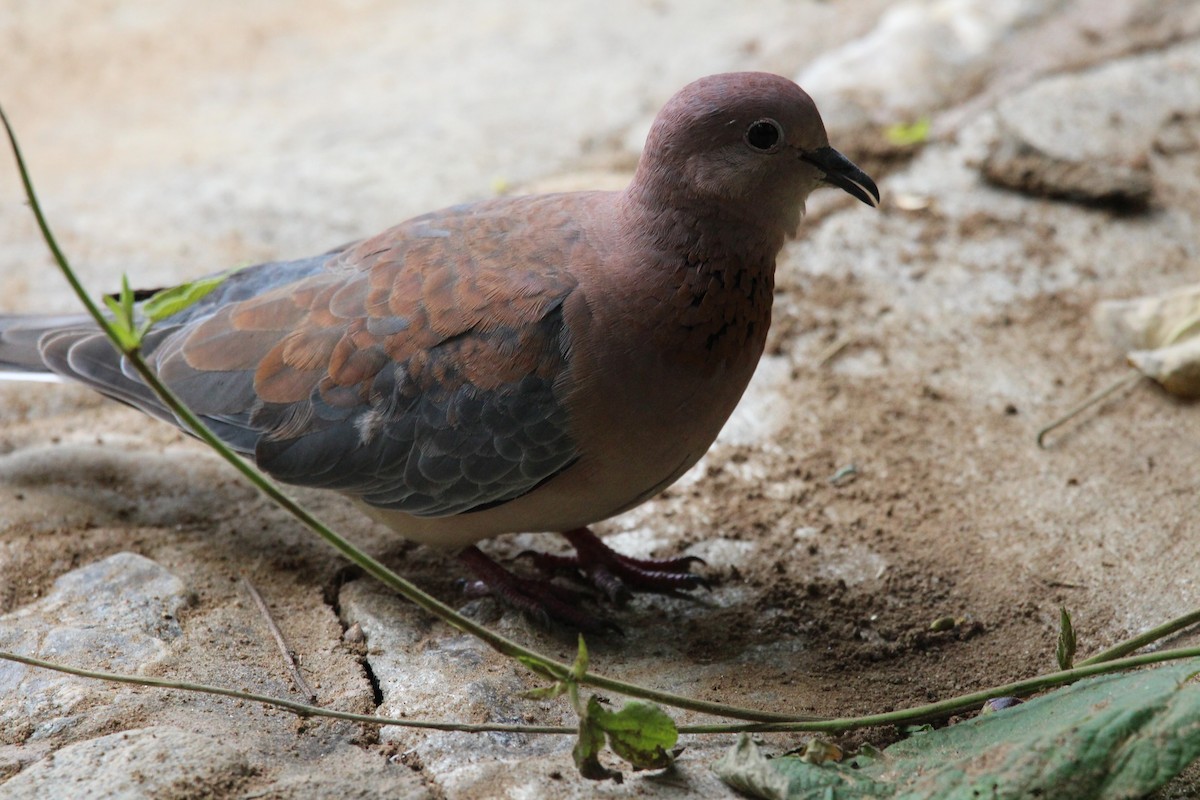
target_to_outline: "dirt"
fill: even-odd
[[[657,557],[687,551],[709,556],[716,589],[694,600],[639,598],[628,609],[605,611],[628,632],[596,647],[606,671],[657,675],[662,683],[706,698],[837,717],[899,709],[1053,670],[1060,606],[1073,614],[1084,654],[1096,651],[1197,605],[1196,466],[1200,464],[1200,409],[1145,383],[1121,393],[1051,436],[1044,450],[1034,442],[1036,430],[1096,388],[1122,375],[1123,359],[1094,334],[1089,309],[1097,300],[1170,287],[1194,278],[1197,194],[1164,195],[1142,212],[1066,203],[983,187],[945,190],[956,197],[912,212],[887,203],[879,213],[833,200],[816,204],[801,237],[781,259],[769,357],[738,419],[692,474],[635,512],[596,527]],[[127,549],[163,564],[192,588],[185,644],[151,671],[286,695],[292,688],[238,581],[249,577],[269,601],[324,703],[371,712],[377,703],[364,669],[367,647],[343,640],[337,588],[355,574],[194,442],[74,387],[0,384],[0,615],[36,601],[63,572]],[[418,202],[444,204],[482,193],[490,174],[440,195],[435,169],[418,197],[358,206],[345,175],[303,192],[325,161],[248,200],[229,199],[227,183],[260,178],[287,161],[256,149],[254,131],[271,125],[260,108],[223,138],[235,171],[192,196],[181,190],[222,159],[212,130],[191,140],[182,102],[204,95],[228,120],[238,117],[236,67],[251,69],[272,52],[333,26],[343,69],[367,69],[346,56],[356,47],[364,23],[297,13],[297,29],[242,19],[232,3],[220,16],[243,33],[221,42],[216,62],[181,53],[190,48],[139,30],[108,45],[97,34],[115,22],[111,7],[53,51],[0,21],[0,47],[23,41],[21,65],[37,68],[36,85],[62,87],[60,99],[36,89],[33,71],[15,89],[0,85],[52,213],[96,288],[112,289],[115,274],[131,270],[153,284],[230,264],[337,244],[360,230],[356,207],[371,224]],[[139,726],[157,718],[187,726],[230,714],[238,727],[260,733],[253,747],[291,764],[319,758],[347,740],[369,761],[421,769],[420,754],[344,724],[296,723],[283,714],[170,695],[126,719],[98,717],[53,745]],[[396,541],[339,498],[301,491],[313,509],[434,594],[569,657],[570,637],[538,631],[485,601],[467,601],[455,582],[464,575],[448,555]],[[70,309],[25,213],[9,167],[0,176],[4,310]],[[597,131],[550,167],[519,166],[513,179],[580,181],[577,165],[620,173],[630,168],[629,148],[613,145],[611,159],[586,150],[623,135]],[[1178,217],[1182,234],[1135,265],[1072,248],[1091,234],[1096,240],[1135,241],[1148,227]],[[116,48],[132,35],[154,66],[181,71],[174,105],[169,73],[139,81],[136,54]],[[891,152],[872,163],[887,194],[890,180],[923,157]],[[551,537],[517,536],[486,544],[502,560],[531,545],[553,549]],[[875,19],[869,3],[838,34],[846,40]],[[255,104],[269,96],[270,68],[245,91]],[[79,72],[98,59],[106,66],[93,94]],[[995,280],[1012,289],[984,302],[955,286],[982,292]],[[303,208],[273,233],[291,191]],[[147,144],[146,160],[116,145],[124,135]],[[282,111],[293,132],[318,111]],[[498,123],[484,138],[502,142],[520,121]],[[303,137],[291,143],[299,160],[322,149]],[[778,39],[762,41],[765,61],[781,61]],[[652,107],[645,90],[622,124]],[[315,102],[289,89],[276,102]],[[146,122],[164,102],[163,123]]]

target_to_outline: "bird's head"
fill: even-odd
[[[663,199],[679,195],[719,206],[740,217],[756,218],[790,232],[796,227],[809,192],[822,185],[836,186],[873,207],[879,204],[879,191],[872,179],[829,144],[824,125],[811,97],[792,81],[773,74],[751,72],[714,75],[689,83],[665,104],[652,125],[634,185]]]

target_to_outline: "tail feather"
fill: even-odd
[[[11,380],[55,380],[49,376],[54,372],[44,361],[38,343],[45,334],[71,329],[94,329],[94,324],[88,316],[80,314],[51,316],[47,315],[28,315],[0,314],[0,378]]]
[[[109,397],[132,406],[153,417],[183,428],[181,423],[137,375],[131,364],[112,347],[90,316],[81,313],[58,315],[0,314],[0,380],[78,381]],[[154,366],[159,346],[170,352],[172,338],[199,324],[222,308],[324,271],[331,258],[351,245],[347,245],[322,255],[296,261],[263,264],[233,272],[214,290],[186,308],[158,322],[142,340],[141,350]],[[228,394],[221,398],[220,408],[201,416],[219,437],[242,454],[252,455],[263,431],[252,419],[257,400],[252,391],[252,374],[247,373],[236,380],[217,381],[214,387]],[[186,395],[194,401],[205,391],[182,384]],[[230,395],[236,388],[241,394]],[[176,392],[182,387],[177,380]]]
[[[153,417],[183,429],[182,423],[140,379],[126,359],[119,355],[91,318],[85,315],[39,316],[33,315],[0,315],[0,380],[15,380],[53,382],[79,381],[111,398],[127,404]],[[249,412],[238,415],[203,416],[205,423],[225,442],[242,454],[252,455],[261,432],[249,425]],[[165,325],[151,331],[143,340],[143,352],[149,355],[164,341],[179,330],[179,325]]]

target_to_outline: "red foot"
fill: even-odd
[[[610,548],[586,527],[562,533],[576,550],[576,556],[562,556],[528,551],[521,555],[530,557],[537,568],[546,573],[565,571],[581,572],[614,603],[621,605],[627,602],[633,592],[641,591],[669,593],[710,586],[706,579],[689,571],[692,563],[704,564],[703,559],[693,556],[668,559],[638,559],[620,554]]]

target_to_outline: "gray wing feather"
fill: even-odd
[[[580,455],[569,432],[569,417],[553,382],[532,375],[497,389],[481,391],[469,383],[421,391],[408,373],[409,364],[388,366],[374,382],[380,401],[367,407],[357,406],[339,412],[315,397],[310,400],[317,420],[303,435],[283,440],[263,437],[255,451],[260,466],[283,482],[341,490],[358,496],[368,504],[425,517],[447,516],[493,507],[528,493],[574,463]],[[557,350],[548,357],[565,362],[565,333],[558,308],[539,323],[547,328],[545,340]],[[287,409],[265,406],[255,412],[253,424],[269,429],[281,424],[271,417]],[[506,336],[506,331],[472,334],[479,336]]]

